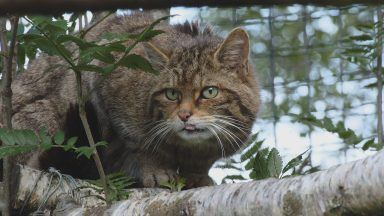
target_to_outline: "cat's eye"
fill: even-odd
[[[216,97],[217,96],[219,91],[217,87],[212,86],[208,86],[210,87],[207,87],[203,89],[201,94],[203,98],[207,99],[211,99]]]
[[[166,89],[165,96],[166,94],[167,99],[172,100],[170,101],[174,101],[180,99],[180,92],[174,89],[173,89],[169,88],[171,89]]]

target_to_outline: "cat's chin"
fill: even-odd
[[[205,130],[193,130],[195,131],[182,130],[177,133],[178,137],[183,140],[192,143],[200,143],[209,139],[212,138],[212,134],[208,131],[210,130],[203,129]]]

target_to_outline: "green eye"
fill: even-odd
[[[206,99],[210,99],[214,98],[218,95],[218,91],[219,91],[217,87],[211,86],[209,87],[207,87],[203,89],[202,93],[202,97]]]
[[[165,93],[166,96],[169,100],[174,101],[179,99],[180,97],[180,92],[174,89],[167,89]]]

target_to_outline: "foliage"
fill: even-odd
[[[43,129],[36,133],[31,130],[27,130],[11,129],[0,128],[0,139],[3,144],[0,148],[0,160],[7,156],[13,156],[29,152],[38,149],[42,150],[47,151],[53,148],[60,148],[66,151],[72,151],[76,152],[78,157],[83,155],[89,159],[91,155],[95,150],[94,147],[86,146],[76,147],[75,144],[77,141],[77,137],[72,137],[66,140],[65,141],[64,133],[60,131],[56,132],[52,137]],[[108,144],[105,142],[99,142],[95,147],[101,146],[105,146]]]
[[[164,182],[160,183],[161,186],[169,189],[173,192],[180,192],[186,185],[186,180],[183,178],[177,178],[177,179],[166,182]]]
[[[129,54],[132,49],[140,42],[148,41],[162,32],[153,28],[160,22],[169,17],[164,17],[157,20],[138,34],[116,34],[110,33],[96,41],[88,41],[84,39],[85,34],[80,34],[80,36],[72,35],[67,34],[72,26],[64,19],[55,19],[48,17],[34,16],[24,17],[32,26],[26,34],[19,35],[18,39],[27,52],[29,58],[34,58],[37,52],[40,51],[50,55],[54,55],[62,57],[68,63],[68,67],[74,71],[78,71],[82,72],[87,71],[95,72],[104,75],[108,74],[114,71],[117,67],[121,66],[133,69],[140,69],[147,72],[156,73],[148,61],[139,55]],[[94,59],[105,64],[94,64]],[[100,39],[107,39],[108,41],[100,44]],[[127,41],[134,41],[126,47]]]
[[[377,45],[377,41],[376,39],[377,35],[375,35],[375,29],[377,29],[378,21],[373,23],[366,23],[357,25],[356,27],[359,31],[359,34],[350,36],[343,40],[344,45],[345,49],[342,53],[342,57],[346,57],[348,61],[357,65],[363,69],[374,70],[375,66],[375,60],[378,54],[376,49]]]
[[[322,120],[316,119],[316,117],[310,114],[304,114],[298,115],[294,114],[290,114],[294,119],[295,121],[299,121],[305,124],[306,124],[318,127],[324,129],[329,132],[338,134],[339,138],[341,138],[346,144],[354,146],[354,147],[360,143],[365,142],[362,146],[363,151],[364,150],[371,148],[371,149],[380,150],[382,147],[376,143],[374,138],[368,139],[368,140],[358,135],[352,130],[345,127],[344,123],[340,121],[336,124],[334,124],[332,120],[328,117],[324,117]]]
[[[135,183],[133,179],[133,178],[127,176],[123,173],[112,173],[114,174],[107,175],[108,189],[109,199],[112,201],[116,201],[128,199],[130,193],[128,189]],[[88,180],[88,182],[95,186],[85,186],[82,188],[91,188],[95,190],[99,193],[103,193],[102,184],[100,180]],[[99,198],[105,200],[105,198],[104,197],[96,196]]]
[[[241,172],[248,171],[250,172],[249,177],[251,179],[258,180],[268,178],[283,178],[294,175],[300,175],[309,173],[314,172],[319,168],[310,166],[307,159],[309,156],[305,159],[303,159],[303,155],[308,152],[308,150],[304,152],[292,159],[283,167],[283,162],[279,152],[276,148],[261,148],[261,147],[265,140],[258,140],[258,132],[250,137],[248,142],[249,146],[240,156],[240,160],[231,159],[227,163],[216,167],[221,168],[226,168],[233,169],[237,170]],[[241,175],[227,175],[223,180],[224,183],[227,180],[247,180]],[[245,163],[244,167],[243,169],[241,165]],[[288,174],[290,170],[292,172]],[[308,168],[304,167],[308,166]]]
[[[138,34],[110,34],[95,41],[88,41],[84,39],[88,32],[100,22],[97,22],[76,34],[68,34],[74,30],[77,14],[75,14],[68,20],[60,17],[26,16],[23,18],[28,24],[30,28],[25,32],[24,25],[20,25],[18,30],[17,38],[9,38],[18,41],[17,63],[19,69],[24,67],[26,55],[29,59],[33,59],[41,52],[51,56],[57,56],[65,61],[54,65],[50,69],[57,67],[69,68],[76,73],[78,102],[80,115],[83,115],[82,122],[86,130],[89,126],[85,112],[85,103],[88,99],[91,90],[84,95],[81,79],[81,73],[88,71],[98,73],[105,77],[119,67],[125,67],[129,69],[141,70],[155,74],[157,73],[146,59],[138,55],[130,53],[138,43],[148,41],[157,35],[164,32],[154,29],[156,25],[169,17],[164,17],[155,21]],[[84,156],[89,159],[94,154],[94,160],[99,172],[106,196],[107,202],[123,197],[126,195],[118,191],[124,188],[130,184],[130,180],[118,174],[109,177],[109,182],[105,177],[103,168],[97,152],[97,147],[107,145],[104,141],[94,144],[93,139],[89,139],[90,146],[75,147],[76,137],[69,138],[65,143],[65,134],[61,132],[55,133],[53,137],[49,136],[45,130],[41,130],[38,134],[30,130],[13,130],[1,129],[0,134],[0,139],[3,141],[4,145],[0,147],[0,159],[9,156],[13,156],[39,149],[46,151],[54,147],[61,148],[66,151],[72,150],[77,153],[77,157]],[[93,134],[87,134],[88,138]]]
[[[281,134],[276,128],[287,123],[288,113],[311,113],[320,119],[324,117],[337,121],[343,122],[344,128],[350,127],[351,122],[359,121],[361,126],[355,128],[355,133],[372,138],[376,132],[376,119],[375,112],[377,81],[372,79],[377,53],[374,43],[377,43],[377,7],[361,5],[354,5],[338,8],[297,5],[285,7],[272,7],[268,8],[259,6],[232,8],[214,8],[206,7],[199,9],[197,16],[205,23],[213,23],[218,26],[217,30],[224,35],[236,27],[241,26],[248,31],[251,42],[251,60],[262,85],[263,102],[259,114],[259,127],[275,127],[277,140],[276,146],[281,146],[285,140],[280,138]],[[294,125],[298,133],[316,146],[319,142],[313,139],[314,126],[297,121]],[[333,150],[324,150],[321,154],[340,162],[344,161],[344,156],[349,159],[348,148],[353,145],[341,143],[340,153]],[[268,143],[273,142],[273,137],[268,135]],[[310,155],[319,154],[315,149]],[[316,135],[327,132],[315,131]],[[378,148],[368,147],[373,150]]]

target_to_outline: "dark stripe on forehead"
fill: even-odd
[[[181,70],[182,74],[181,79],[178,84],[180,85],[184,85],[194,83],[196,80],[196,76],[199,75],[201,76],[202,69],[202,59],[200,59],[202,54],[200,50],[196,47],[188,50],[186,49],[183,50],[183,54],[179,56],[177,64],[177,67]]]

